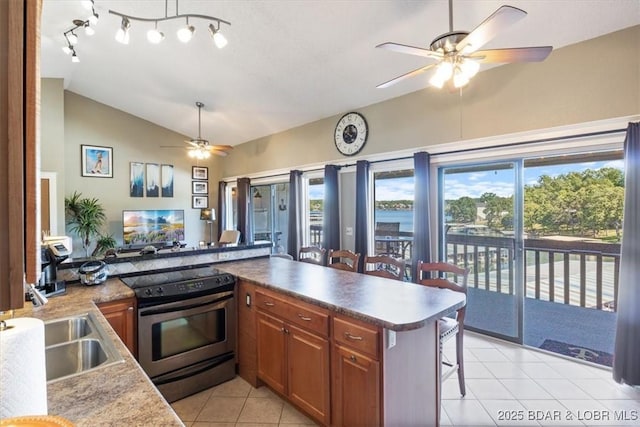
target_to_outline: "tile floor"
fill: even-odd
[[[509,425],[532,426],[640,426],[640,389],[616,384],[611,378],[610,370],[575,362],[566,358],[522,347],[466,331],[465,336],[465,367],[467,396],[460,398],[457,379],[454,374],[442,384],[442,426],[498,426]],[[312,421],[266,388],[255,389],[238,377],[231,381],[176,402],[171,405],[187,427],[289,427],[315,425]],[[452,357],[456,352],[449,345],[444,351]],[[449,340],[448,345],[456,340]]]

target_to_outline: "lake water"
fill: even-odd
[[[413,232],[413,211],[409,210],[375,210],[375,222],[400,222],[400,231]]]
[[[413,232],[413,211],[403,210],[375,210],[375,218],[374,222],[400,222],[400,231]],[[322,212],[312,211],[310,214],[311,223],[314,225],[322,225]]]

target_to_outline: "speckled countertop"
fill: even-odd
[[[133,291],[117,279],[113,278],[98,286],[68,285],[66,294],[49,298],[48,304],[40,307],[32,307],[30,303],[25,303],[26,308],[15,311],[15,317],[33,317],[48,320],[92,312],[113,341],[117,349],[124,358],[124,362],[96,369],[74,377],[47,384],[48,409],[49,415],[59,415],[72,421],[78,426],[184,426],[170,406],[157,390],[142,369],[99,311],[95,304],[134,296]]]
[[[216,265],[217,268],[256,284],[329,309],[391,330],[400,331],[418,329],[464,305],[465,295],[451,291],[431,288],[420,285],[356,273],[274,257],[224,263]]]

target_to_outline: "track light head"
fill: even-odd
[[[99,15],[94,11],[96,10],[92,10],[92,14],[88,19],[89,23],[94,26],[97,25],[99,19]]]
[[[85,32],[87,35],[91,36],[95,34],[95,30],[93,28],[88,21],[84,26]]]
[[[94,0],[82,0],[81,3],[84,8],[88,10],[92,10],[94,6]]]
[[[80,61],[78,56],[77,56],[75,51],[72,52],[72,57],[71,59],[73,63],[79,63]]]
[[[188,43],[192,38],[195,31],[195,28],[187,23],[187,25],[177,31],[177,36],[180,41],[184,43]]]
[[[225,36],[220,32],[219,27],[217,28],[214,27],[213,23],[210,23],[208,29],[210,34],[213,39],[214,43],[218,49],[222,49],[226,46],[228,42]]]
[[[116,41],[123,44],[128,44],[129,42],[129,36],[130,22],[128,18],[124,16],[122,18],[121,26],[118,30],[115,37]]]
[[[77,44],[78,40],[78,38],[76,34],[72,31],[68,34],[66,34],[66,37],[69,43],[69,44],[73,45]]]
[[[157,44],[161,42],[164,38],[164,33],[155,28],[150,30],[147,33],[147,38],[150,43]]]

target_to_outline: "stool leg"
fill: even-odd
[[[464,396],[466,395],[466,391],[464,375],[463,342],[463,327],[460,323],[459,329],[456,335],[456,360],[458,367],[457,373],[458,373],[459,386],[461,395]]]

